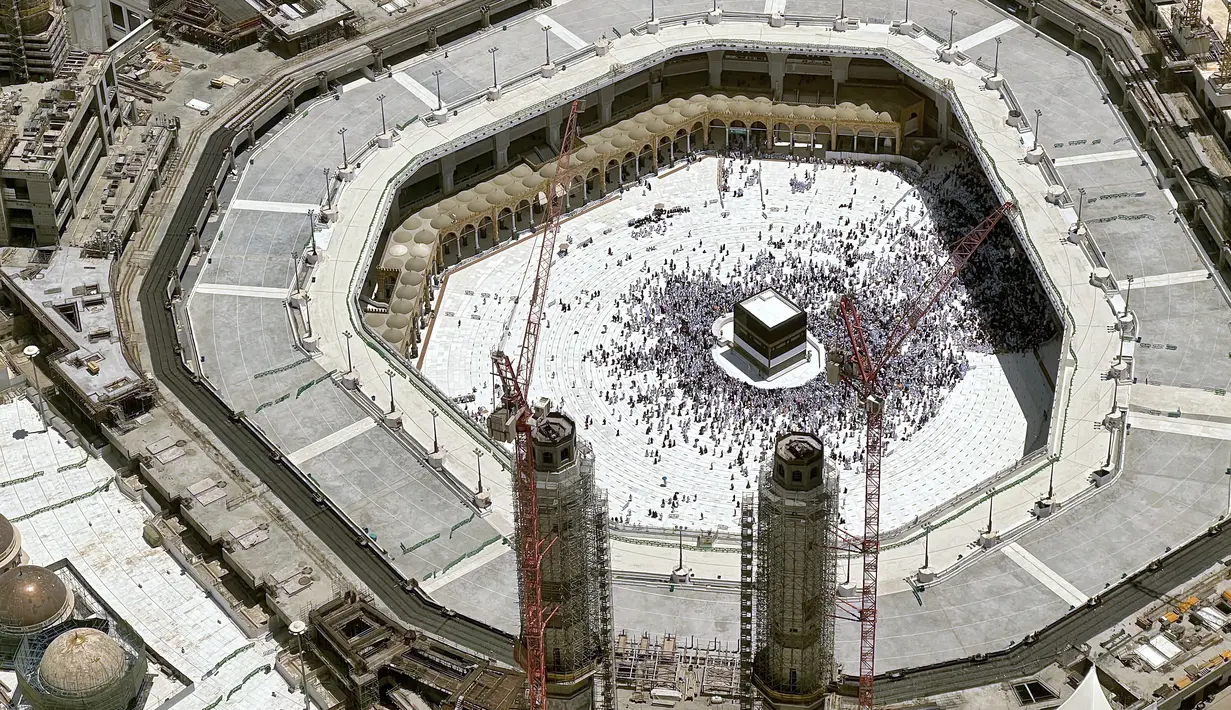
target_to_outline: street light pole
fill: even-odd
[[[1000,46],[1002,42],[1002,38],[998,37],[995,40],[995,50],[994,59],[993,76],[998,76],[998,58]]]
[[[924,527],[925,534],[925,544],[923,568],[926,569],[930,568],[929,561],[930,527]]]
[[[340,127],[337,132],[341,137],[343,161],[343,168],[349,167],[345,137],[347,131],[347,127]]]
[[[905,13],[904,22],[909,22],[909,8],[910,0],[906,0],[905,5]]]
[[[326,181],[326,190],[325,194],[326,198],[326,209],[328,210],[332,208],[331,199],[331,169],[326,166],[323,170],[323,174]]]
[[[315,238],[315,219],[316,213],[314,209],[308,208],[307,213],[309,218],[309,222],[311,245],[311,255],[314,257],[318,256],[316,239]]]
[[[476,468],[478,475],[478,493],[483,493],[483,485],[481,471],[482,450],[477,447],[475,447],[473,451],[476,456]]]
[[[384,106],[384,102],[386,98],[386,95],[382,93],[376,97],[376,98],[380,105],[382,129],[381,134],[386,133],[386,118]]]
[[[353,366],[352,362],[350,341],[353,335],[348,329],[342,333],[346,340],[346,349],[348,369],[347,374],[353,373]]]
[[[550,25],[544,25],[541,30],[544,32],[546,60],[545,65],[551,66],[550,49],[550,31],[553,27]]]
[[[395,410],[393,380],[394,376],[394,372],[391,368],[386,371],[389,380],[390,394],[390,402],[389,413],[393,414]]]
[[[1035,109],[1036,120],[1034,127],[1034,144],[1033,149],[1038,149],[1040,144],[1039,141],[1039,137],[1041,122],[1041,117],[1042,113],[1041,109]]]
[[[957,11],[953,9],[949,9],[950,18],[949,39],[948,44],[948,48],[951,52],[953,48],[954,19],[957,13]]]
[[[987,533],[990,537],[993,527],[993,506],[995,490],[990,488],[989,493],[989,512]]]
[[[1078,191],[1079,198],[1077,206],[1077,226],[1080,227],[1082,223],[1082,213],[1086,192],[1085,188],[1079,188]]]
[[[1121,315],[1121,320],[1126,319],[1129,314],[1129,302],[1131,295],[1131,289],[1134,279],[1134,275],[1128,274],[1127,279],[1128,285],[1126,291],[1123,313]],[[1119,349],[1118,362],[1123,362],[1124,337],[1124,333],[1120,332],[1120,345]]]
[[[649,19],[652,21],[655,19],[655,0],[650,0],[651,10]]]
[[[439,415],[439,410],[432,408],[428,410],[432,417],[433,431],[433,453],[439,453],[439,448],[437,432],[437,418]]]
[[[304,694],[304,706],[305,710],[311,710],[311,706],[307,688],[307,672],[306,665],[304,660],[302,638],[307,629],[306,623],[301,620],[295,620],[289,625],[289,630],[296,639],[297,643],[297,652],[300,676],[301,689]]]
[[[442,70],[438,69],[432,72],[432,73],[436,80],[437,98],[438,102],[437,111],[443,111],[443,105],[441,92],[440,77],[442,73]]]
[[[23,353],[30,361],[34,379],[36,393],[36,403],[40,417],[40,422],[45,429],[46,424],[42,399],[42,393],[38,377],[37,365],[34,361],[36,357],[40,354],[40,349],[35,345],[29,345],[23,349]]]
[[[493,89],[499,86],[497,74],[496,54],[499,50],[499,46],[492,46],[488,51],[492,59],[493,81]]]

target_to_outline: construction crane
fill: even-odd
[[[522,618],[522,662],[527,675],[528,710],[546,710],[545,627],[556,610],[545,608],[542,598],[541,561],[554,540],[544,541],[539,532],[535,471],[532,444],[533,412],[529,403],[529,390],[539,338],[556,240],[566,206],[570,178],[569,161],[576,134],[576,125],[580,102],[573,101],[563,136],[554,174],[548,186],[546,221],[534,271],[528,318],[516,366],[502,348],[492,353],[494,373],[501,384],[502,405],[515,421],[516,443],[514,481],[514,507]]]
[[[879,359],[873,359],[867,339],[867,335],[853,300],[848,294],[840,300],[839,309],[851,347],[850,361],[840,366],[842,379],[853,387],[866,412],[865,467],[865,506],[864,535],[862,540],[847,538],[852,548],[861,554],[863,563],[863,581],[859,608],[852,610],[860,621],[861,631],[858,701],[859,710],[872,710],[874,697],[875,649],[877,614],[877,580],[879,544],[880,492],[884,429],[885,386],[881,376],[886,366],[897,354],[905,340],[939,299],[960,270],[964,267],[1001,218],[1018,210],[1013,202],[1005,202],[955,244],[947,260],[930,278],[919,295],[910,301],[890,331]]]

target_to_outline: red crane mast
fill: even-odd
[[[908,303],[891,330],[879,359],[873,359],[862,322],[851,296],[842,296],[839,309],[851,347],[851,374],[844,379],[854,387],[866,413],[865,456],[865,507],[864,536],[855,545],[863,560],[863,582],[858,616],[861,628],[858,710],[873,710],[875,665],[881,476],[884,430],[885,386],[880,376],[886,366],[897,354],[903,343],[938,300],[957,274],[968,262],[1002,217],[1013,214],[1017,209],[1014,203],[1006,201],[956,243],[947,259],[930,278],[919,295]]]
[[[500,349],[492,354],[494,373],[501,383],[503,404],[515,420],[516,442],[514,481],[515,530],[518,553],[522,622],[522,663],[527,675],[528,710],[546,710],[545,627],[556,609],[546,609],[542,599],[541,560],[554,540],[546,541],[540,536],[532,440],[532,412],[529,402],[529,388],[534,366],[552,263],[554,247],[566,207],[570,176],[569,172],[570,154],[575,140],[579,101],[574,101],[571,107],[554,172],[548,187],[546,221],[538,253],[526,327],[515,368],[509,356]]]

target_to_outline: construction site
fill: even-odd
[[[1231,703],[1231,444],[1228,215],[1231,18],[1217,0],[913,4],[855,7],[832,0],[687,0],[673,4],[319,0],[303,3],[167,0],[105,26],[115,45],[88,54],[70,46],[90,7],[15,3],[3,23],[0,213],[0,631],[13,663],[0,662],[0,707],[60,709],[75,692],[104,706],[257,710],[628,710],[640,704],[694,710],[1182,710]],[[103,659],[100,680],[65,661],[79,647]]]

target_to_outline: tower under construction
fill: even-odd
[[[607,528],[608,515],[606,496],[595,488],[594,461],[589,444],[577,438],[574,420],[559,412],[542,412],[533,426],[533,444],[539,525],[544,551],[540,562],[543,605],[549,615],[544,640],[547,677],[547,699],[552,710],[614,709],[610,556]]]
[[[68,53],[68,38],[63,9],[56,0],[0,0],[0,31],[4,36],[0,44],[0,79],[5,83],[23,83],[31,81],[49,81],[56,78]]]
[[[754,631],[751,639],[741,639],[749,648],[752,681],[765,707],[816,710],[824,705],[834,673],[834,625],[836,569],[837,477],[825,464],[822,442],[813,434],[794,432],[778,436],[770,465],[761,474],[755,542],[755,571],[745,568],[742,579],[746,595],[755,598]]]

